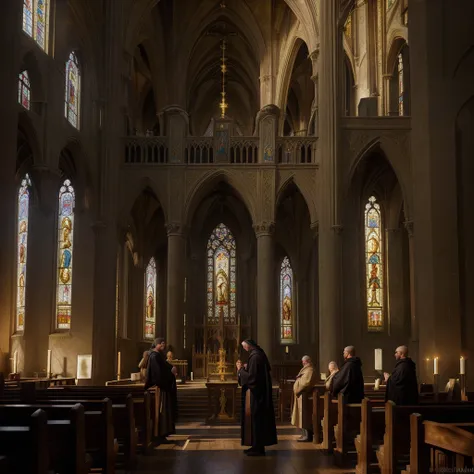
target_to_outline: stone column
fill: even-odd
[[[173,106],[164,108],[161,113],[164,117],[166,126],[165,133],[168,138],[168,149],[169,156],[168,158],[170,163],[183,163],[185,160],[185,139],[188,133],[189,121],[187,113],[184,109]]]
[[[319,136],[319,55],[320,51],[318,47],[310,54],[310,58],[312,62],[312,74],[311,79],[314,84],[314,98],[313,105],[311,113],[314,114],[315,128],[315,136]]]
[[[341,108],[339,103],[341,95],[338,81],[340,72],[339,62],[342,58],[341,32],[338,28],[338,3],[333,0],[320,0],[320,32],[319,99],[319,161],[320,165],[319,214],[318,234],[319,238],[319,326],[320,372],[326,372],[328,361],[340,359],[342,351],[341,298],[341,242],[340,235],[342,228],[339,220],[338,205],[338,121]]]
[[[276,162],[277,158],[275,155],[279,116],[280,112],[277,106],[269,105],[261,109],[257,115],[256,122],[257,120],[257,127],[259,134],[259,157],[258,159],[259,163],[272,164]]]
[[[257,340],[258,344],[263,348],[271,363],[273,352],[273,347],[275,343],[275,332],[276,320],[275,311],[276,279],[273,271],[275,254],[274,251],[274,223],[266,222],[262,222],[254,227],[257,239]]]
[[[184,303],[184,275],[185,253],[185,240],[182,226],[178,223],[171,223],[167,225],[168,243],[167,276],[167,319],[166,342],[173,346],[175,357],[181,357],[183,350],[183,325]]]
[[[29,233],[28,238],[26,304],[24,338],[25,344],[24,371],[26,376],[31,376],[35,372],[39,372],[47,368],[47,351],[49,347],[49,335],[54,326],[54,306],[56,299],[57,221],[57,210],[60,178],[58,174],[46,168],[34,167],[31,172],[31,180],[37,195],[37,200],[30,205]]]
[[[415,306],[415,263],[414,240],[414,230],[413,221],[407,219],[404,224],[408,234],[409,256],[409,266],[410,288],[410,321],[411,335],[410,348],[411,356],[414,360],[418,360],[418,346],[419,342],[418,335],[418,322],[416,317]]]
[[[18,77],[20,65],[19,45],[23,2],[6,2],[2,7],[2,15],[0,15],[0,76],[0,100],[2,112],[2,125],[0,129],[0,141],[2,149],[2,157],[0,167],[0,214],[3,218],[0,228],[0,279],[2,283],[0,289],[0,371],[9,369],[8,354],[10,347],[10,339],[15,308],[14,274],[16,250],[15,228],[16,222],[15,216],[17,192],[15,178],[17,145],[18,85]]]

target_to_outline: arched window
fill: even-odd
[[[26,285],[27,257],[28,229],[30,190],[31,182],[27,173],[19,188],[18,197],[17,224],[17,295],[16,318],[16,331],[24,331],[25,317]]]
[[[48,0],[23,0],[23,31],[30,36],[33,37],[36,42],[43,50],[47,50],[47,39],[49,11],[49,4]]]
[[[365,249],[366,271],[366,290],[368,331],[382,331],[384,327],[384,251],[382,219],[381,209],[374,196],[371,196],[368,201],[365,207]]]
[[[57,329],[70,329],[71,321],[72,297],[73,257],[74,210],[75,204],[75,193],[70,181],[66,179],[60,189],[59,196],[58,225],[57,282],[56,315],[56,323]]]
[[[404,116],[404,80],[403,63],[403,59],[401,51],[397,57],[398,84],[398,112],[400,116]]]
[[[30,110],[30,101],[31,91],[29,77],[27,70],[23,70],[19,75],[18,92],[18,101],[25,109]]]
[[[289,259],[286,255],[281,263],[280,272],[280,307],[281,329],[281,343],[284,344],[292,343],[296,342],[295,331],[294,297],[294,284],[293,271]]]
[[[207,315],[208,324],[218,324],[222,316],[225,323],[232,324],[237,323],[236,312],[236,243],[234,238],[228,227],[221,223],[214,229],[209,238],[207,246],[207,306],[208,310]]]
[[[81,77],[79,63],[75,53],[71,52],[68,60],[66,63],[66,73],[65,96],[65,116],[69,123],[76,128],[79,129],[80,111],[80,99]]]
[[[156,316],[157,276],[157,266],[154,258],[152,257],[147,265],[145,275],[145,315],[144,338],[152,340],[155,338]]]

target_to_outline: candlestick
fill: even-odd
[[[374,350],[375,364],[375,371],[381,371],[383,370],[382,357],[382,349],[379,348]]]
[[[118,352],[117,369],[117,380],[120,380],[121,370],[121,352]]]
[[[52,350],[48,350],[47,361],[47,378],[50,378],[52,374],[51,368],[52,366]]]
[[[285,349],[285,353],[288,354],[289,354],[289,346],[286,346]]]
[[[439,374],[438,357],[435,357],[433,361],[433,373],[434,375],[438,375]]]
[[[460,373],[461,375],[465,375],[465,360],[461,355],[460,360]]]

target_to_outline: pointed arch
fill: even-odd
[[[15,329],[18,333],[24,331],[25,323],[25,312],[27,272],[27,256],[28,240],[29,218],[30,192],[31,182],[28,173],[22,180],[18,193],[17,224],[17,301],[16,308]]]
[[[58,225],[58,230],[57,243],[58,247],[57,260],[57,284],[56,307],[56,329],[63,330],[71,330],[72,301],[73,261],[74,239],[74,219],[75,197],[75,191],[70,180],[65,178],[59,192]]]
[[[294,299],[294,276],[292,267],[288,256],[284,256],[280,265],[279,294],[280,328],[281,326],[280,340],[281,344],[291,344],[296,343],[296,320]]]
[[[81,71],[79,61],[75,52],[73,50],[70,54],[65,66],[66,70],[65,95],[65,117],[70,124],[78,130],[80,127],[80,117],[81,95]]]
[[[151,257],[145,272],[145,300],[144,309],[145,307],[144,316],[144,340],[152,340],[155,338],[156,328],[156,317],[157,295],[157,265],[154,257]]]
[[[207,249],[207,324],[218,324],[221,316],[226,324],[237,324],[236,305],[236,242],[234,237],[229,228],[221,222],[212,232],[208,240]]]

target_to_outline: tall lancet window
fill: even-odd
[[[73,259],[73,245],[75,194],[74,189],[69,179],[66,179],[60,189],[59,196],[58,225],[57,282],[56,313],[56,323],[57,329],[70,329],[71,325],[72,295]]]
[[[29,76],[27,70],[23,70],[19,75],[18,92],[18,101],[25,109],[30,110],[30,102],[31,90]]]
[[[281,329],[281,343],[284,344],[292,343],[296,342],[295,331],[294,299],[294,284],[293,271],[288,256],[285,256],[281,264],[280,271],[280,307]]]
[[[218,324],[222,316],[224,323],[233,324],[237,323],[236,310],[236,243],[234,238],[228,227],[221,223],[214,229],[209,238],[207,246],[207,316],[208,324]]]
[[[25,319],[26,283],[27,259],[28,231],[29,208],[30,196],[30,189],[31,183],[28,174],[26,174],[19,189],[18,198],[17,223],[17,295],[16,318],[16,331],[24,331]]]
[[[148,340],[152,340],[155,338],[156,318],[157,287],[157,268],[155,259],[152,257],[147,265],[145,273],[145,294],[144,329],[144,338]]]
[[[404,116],[404,79],[403,64],[403,60],[402,53],[400,52],[397,59],[398,83],[398,112],[400,116]]]
[[[79,129],[80,119],[80,108],[81,86],[81,74],[78,59],[75,53],[71,52],[68,60],[66,64],[66,73],[65,96],[65,116],[69,123],[76,128]]]
[[[36,42],[43,50],[47,50],[48,21],[49,11],[49,4],[48,0],[23,0],[23,31],[29,36],[33,37]]]
[[[384,328],[384,263],[383,226],[381,209],[374,196],[371,196],[368,201],[365,207],[365,248],[366,270],[366,290],[368,331],[382,331]]]

